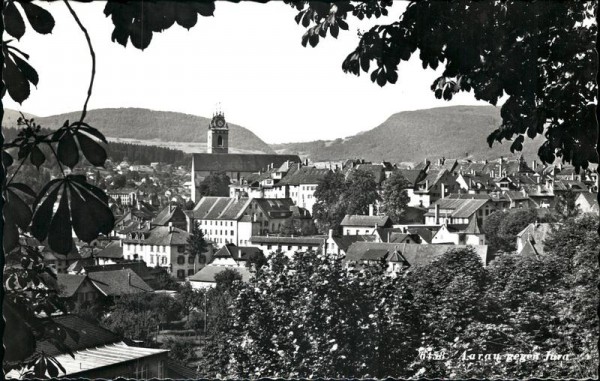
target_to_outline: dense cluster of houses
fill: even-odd
[[[229,154],[227,145],[229,129],[221,113],[214,116],[208,131],[209,153],[194,154],[188,191],[178,191],[184,198],[154,203],[138,190],[128,188],[108,191],[117,218],[114,232],[108,237],[102,237],[89,244],[77,241],[71,253],[63,255],[52,252],[44,242],[27,242],[39,248],[45,260],[59,275],[53,282],[63,298],[76,302],[118,297],[128,294],[155,292],[160,288],[159,277],[165,274],[180,282],[189,282],[195,289],[215,286],[215,275],[227,268],[238,271],[246,283],[253,275],[259,262],[277,251],[291,256],[296,251],[315,252],[342,258],[346,266],[355,267],[370,263],[385,263],[390,274],[397,274],[407,268],[431,263],[450,249],[472,247],[486,265],[490,258],[482,226],[493,212],[518,208],[551,210],[559,196],[569,192],[576,193],[576,203],[582,212],[598,212],[598,173],[590,170],[575,171],[573,167],[560,164],[542,166],[534,161],[528,166],[523,158],[482,161],[439,159],[407,167],[386,162],[372,163],[354,159],[335,162],[309,163],[294,155]],[[380,193],[385,181],[395,172],[400,172],[407,180],[408,207],[403,217],[396,221],[381,213],[379,204],[370,205],[368,215],[346,215],[341,222],[341,231],[318,235],[312,215],[317,187],[329,172],[339,171],[347,175],[358,169],[372,173]],[[133,376],[160,377],[166,375],[164,350],[134,349],[105,332],[98,332],[105,349],[132,358],[145,351],[149,351],[135,369],[126,370]],[[543,254],[543,240],[552,231],[549,224],[532,223],[515,237],[519,255],[535,256]],[[231,180],[229,197],[201,197],[198,188],[204,177],[216,172],[225,172]],[[209,246],[204,254],[194,256],[189,249],[189,239],[195,228],[201,229]],[[155,173],[154,166],[136,166],[135,171]],[[132,170],[132,165],[121,163],[114,168],[120,172]],[[70,369],[72,360],[67,359],[65,368]],[[87,374],[75,371],[69,374]]]

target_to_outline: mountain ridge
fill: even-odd
[[[309,157],[312,161],[340,160],[352,158],[362,158],[370,161],[417,162],[436,157],[442,157],[458,159],[467,158],[480,160],[516,156],[521,153],[510,153],[510,142],[496,143],[490,149],[486,137],[501,124],[500,108],[492,106],[450,106],[394,113],[379,125],[367,131],[362,131],[354,135],[332,140],[319,140],[308,142],[271,144],[276,153],[297,154],[303,157]],[[538,137],[533,140],[526,138],[524,145],[523,155],[526,160],[537,158],[537,150],[545,139]]]
[[[201,116],[169,111],[159,111],[142,108],[102,108],[87,111],[86,122],[101,131],[109,140],[131,142],[139,144],[145,144],[165,146],[182,150],[186,152],[202,152],[206,151],[207,128],[211,119]],[[230,137],[229,144],[232,152],[265,153],[273,154],[271,147],[251,131],[236,124],[229,123]],[[62,126],[65,120],[77,120],[81,112],[70,112],[43,117],[27,114],[28,118],[33,117],[42,127],[54,129]],[[6,109],[3,126],[9,128],[16,126],[16,120],[20,116],[17,110]],[[171,128],[164,128],[164,126],[171,126]]]

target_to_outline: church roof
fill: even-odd
[[[265,169],[271,164],[278,168],[287,161],[297,162],[301,161],[298,155],[257,154],[211,153],[195,153],[193,156],[193,166],[195,171],[230,172],[257,172]]]

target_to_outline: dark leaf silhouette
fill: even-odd
[[[3,150],[2,153],[2,162],[5,168],[7,168],[11,166],[13,164],[14,160],[12,157],[13,156],[7,153],[7,152]]]
[[[92,165],[97,166],[103,166],[107,158],[106,150],[95,141],[84,134],[80,133],[76,135],[77,137],[81,150],[86,158]]]
[[[35,31],[41,34],[46,34],[51,33],[54,27],[55,23],[54,19],[50,13],[46,10],[35,4],[28,2],[22,2],[20,3],[24,10],[28,20]]]
[[[62,130],[58,138],[58,147],[57,152],[60,162],[72,169],[78,163],[79,159],[79,152],[73,133],[71,129],[67,128],[67,129]]]
[[[4,193],[5,203],[3,209],[3,214],[5,221],[3,235],[4,250],[8,252],[15,248],[18,242],[19,229],[26,230],[31,222],[32,214],[30,207],[30,202],[25,201],[18,193],[24,194],[32,200],[36,195],[27,185],[19,183],[10,183],[7,187]]]
[[[50,248],[59,253],[68,253],[72,248],[71,227],[79,239],[89,243],[100,234],[108,235],[114,226],[114,217],[108,206],[108,197],[102,190],[87,183],[84,176],[78,175],[69,175],[43,189],[38,198],[41,202],[38,207],[37,202],[32,224],[32,234],[39,240],[44,240],[47,236]],[[57,211],[52,212],[59,195],[60,199]]]
[[[30,159],[32,164],[36,166],[38,169],[45,161],[45,156],[41,150],[38,146],[34,146],[31,150],[30,155]]]
[[[6,32],[15,38],[20,39],[24,35],[25,31],[25,26],[24,21],[16,6],[15,5],[14,1],[8,1],[5,6],[3,12],[4,24]]]
[[[111,39],[125,47],[130,39],[132,44],[136,48],[144,50],[149,46],[154,32],[161,32],[169,28],[176,23],[184,28],[188,29],[197,24],[198,15],[207,17],[214,15],[215,5],[213,1],[204,1],[176,2],[164,1],[143,2],[130,2],[108,1],[104,10],[105,16],[110,16],[114,26]]]
[[[7,50],[4,48],[5,56],[5,64],[3,70],[3,80],[9,94],[14,101],[21,103],[30,96],[30,86],[27,78],[10,56],[6,54]]]

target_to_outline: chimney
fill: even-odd
[[[329,229],[328,232],[329,239],[332,239],[333,235],[333,229]]]
[[[428,180],[425,180],[425,188],[426,190],[429,189],[429,184]]]
[[[445,197],[445,193],[446,191],[445,186],[445,185],[442,181],[441,186],[441,198],[444,199]]]
[[[130,271],[127,271],[128,279],[128,285],[131,286],[131,275]]]
[[[439,206],[440,205],[436,204],[434,206],[434,224],[438,224],[439,212]]]
[[[369,216],[373,216],[374,214],[374,208],[373,204],[369,204]]]
[[[532,167],[531,165],[532,170],[534,170],[535,172],[537,165],[537,164],[536,160],[533,160],[532,163]]]
[[[122,239],[120,240],[119,241],[119,246],[122,247],[123,247],[123,243]]]
[[[168,229],[169,233],[173,232],[173,226],[172,222],[169,222],[168,225]]]

